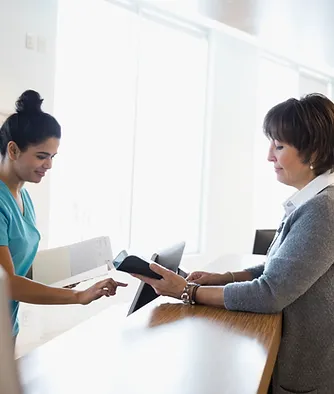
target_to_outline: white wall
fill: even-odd
[[[56,56],[55,51],[57,16],[57,0],[0,0],[0,112],[13,112],[15,100],[26,89],[38,90],[45,100],[43,107],[45,111],[52,112],[54,92],[55,60]],[[38,221],[38,226],[42,234],[41,248],[47,246],[49,207],[49,179],[48,177],[39,185],[27,185],[35,204]],[[29,50],[25,48],[25,40],[26,32],[36,36],[36,42],[38,36],[45,40],[46,44],[45,53],[41,53],[36,50]]]
[[[208,194],[206,223],[207,231],[205,248],[208,252],[207,258],[211,259],[223,253],[250,253],[254,235],[253,230],[253,185],[254,175],[252,170],[253,156],[253,142],[256,125],[257,51],[253,46],[219,32],[213,32],[211,42],[211,79],[210,83],[211,99],[209,116],[210,124],[209,131],[211,135],[210,144],[207,155],[209,162]]]

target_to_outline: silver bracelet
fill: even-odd
[[[193,298],[195,288],[199,287],[199,285],[194,283],[187,283],[180,297],[183,303],[187,305],[194,305],[195,303],[194,296]]]

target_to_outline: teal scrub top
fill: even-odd
[[[15,274],[21,276],[25,276],[32,264],[37,252],[40,239],[40,235],[35,225],[35,214],[33,204],[29,195],[26,189],[22,188],[21,193],[24,213],[22,214],[18,205],[6,184],[0,180],[0,246],[8,246],[14,266]],[[10,306],[13,330],[13,336],[17,335],[19,330],[18,319],[17,317],[19,304],[16,300],[10,300]]]

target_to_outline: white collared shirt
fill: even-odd
[[[294,194],[287,200],[283,204],[284,209],[286,214],[286,217],[290,215],[294,210],[302,205],[312,198],[320,192],[330,185],[334,184],[334,173],[331,173],[330,170],[318,176],[309,183],[302,189],[298,191]]]
[[[294,210],[298,208],[316,195],[330,185],[334,184],[334,173],[331,173],[330,170],[318,176],[309,183],[302,189],[293,194],[290,198],[283,203],[283,206],[285,211],[285,215],[267,252],[267,256],[274,254],[279,246],[280,242],[277,242],[281,236],[282,230],[288,217]]]

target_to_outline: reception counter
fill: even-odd
[[[166,297],[159,297],[125,319],[122,309],[129,305],[113,306],[44,345],[18,360],[20,374],[24,394],[65,394],[69,393],[130,394],[142,393],[171,394],[266,394],[279,347],[281,332],[281,315],[265,315],[227,311],[222,309],[197,305],[193,306],[183,305],[180,301]],[[205,267],[213,271],[238,270],[259,262],[259,256],[226,256]],[[117,279],[117,272],[112,272],[112,276]]]

